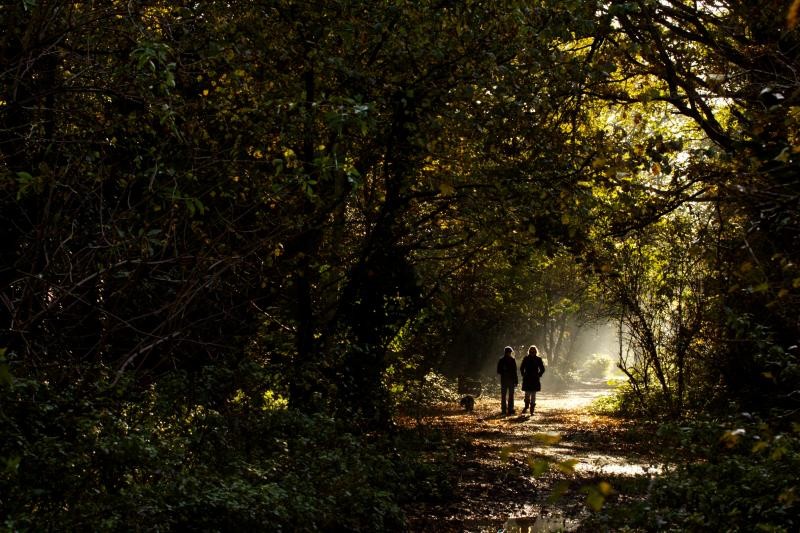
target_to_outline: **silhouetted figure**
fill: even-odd
[[[513,355],[513,350],[510,346],[506,346],[503,357],[499,359],[497,366],[497,372],[500,376],[501,386],[501,408],[503,414],[514,414],[514,389],[518,383],[516,360]]]
[[[534,414],[536,402],[536,392],[541,391],[541,384],[540,377],[544,374],[545,370],[542,358],[538,356],[538,349],[535,345],[531,345],[526,356],[523,359],[520,365],[520,372],[522,376],[522,390],[525,392],[523,414],[530,408],[530,413]]]

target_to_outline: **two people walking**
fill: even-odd
[[[540,379],[545,371],[543,360],[538,355],[538,349],[535,345],[531,345],[527,354],[523,359],[519,367],[519,371],[522,376],[522,390],[525,392],[523,414],[530,409],[530,414],[534,414],[536,401],[536,393],[542,389]],[[507,346],[497,365],[497,372],[500,376],[501,384],[501,404],[502,414],[514,414],[514,389],[518,384],[517,365],[513,348]]]

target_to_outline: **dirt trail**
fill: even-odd
[[[499,399],[483,397],[479,399],[473,412],[467,414],[457,406],[446,406],[424,418],[424,423],[466,441],[458,450],[456,459],[457,479],[454,501],[439,505],[420,505],[409,510],[411,531],[462,532],[535,531],[578,531],[581,520],[588,515],[587,494],[612,487],[620,477],[648,475],[659,471],[653,453],[625,431],[624,422],[618,419],[590,414],[587,408],[594,399],[609,392],[600,385],[588,385],[561,393],[539,393],[535,415],[501,416]],[[518,402],[517,411],[523,406]]]

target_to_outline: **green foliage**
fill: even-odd
[[[16,379],[13,389],[2,387],[2,423],[0,485],[3,501],[1,522],[8,529],[125,529],[134,524],[140,529],[185,530],[257,529],[268,523],[275,530],[293,531],[346,530],[391,530],[403,527],[399,504],[410,499],[438,498],[447,491],[443,469],[429,465],[391,441],[366,439],[349,433],[343,425],[321,414],[305,416],[297,412],[260,405],[257,398],[240,395],[218,408],[162,397],[170,387],[160,387],[134,400],[122,388],[100,389],[88,382],[60,388],[31,380]]]
[[[654,389],[646,391],[636,390],[628,380],[611,380],[616,386],[612,394],[598,399],[592,404],[592,408],[595,412],[637,419],[659,419],[670,416],[669,404],[660,390]]]
[[[743,397],[740,401],[748,408],[765,409],[791,409],[797,406],[792,398],[798,394],[798,383],[800,383],[800,353],[796,344],[789,347],[781,345],[776,338],[776,327],[765,324],[763,317],[757,317],[749,312],[738,312],[732,309],[726,309],[726,324],[740,347],[737,351],[738,356],[735,364],[747,372],[739,372],[734,368],[726,368],[725,373],[730,382],[730,388]]]
[[[630,503],[617,503],[592,517],[588,527],[608,529],[628,528],[647,531],[762,531],[785,532],[797,530],[800,505],[796,473],[800,465],[800,433],[790,428],[779,430],[750,417],[745,419],[729,420],[722,423],[714,421],[663,425],[658,431],[658,440],[664,450],[673,450],[674,455],[667,458],[668,466],[664,475],[652,479],[646,493],[628,494],[626,500]]]
[[[478,371],[499,345],[538,342],[549,359],[545,388],[569,382],[579,325],[601,318],[620,319],[632,350],[621,356],[630,381],[616,402],[630,414],[680,416],[747,402],[762,411],[797,408],[800,243],[797,181],[800,147],[798,32],[783,29],[784,4],[656,2],[517,2],[344,1],[67,3],[20,0],[0,9],[0,309],[4,353],[0,355],[5,477],[13,514],[9,527],[85,528],[106,515],[109,529],[123,523],[216,526],[223,517],[242,527],[270,522],[297,529],[330,526],[335,506],[360,503],[347,528],[395,524],[393,462],[381,463],[364,440],[334,431],[345,421],[385,429],[392,424],[386,389],[407,410],[454,399],[450,386],[437,372]]]
[[[584,362],[579,369],[579,372],[582,379],[602,379],[606,378],[609,371],[612,367],[613,361],[609,358],[601,354],[595,354]]]
[[[600,414],[622,416],[630,415],[629,407],[636,405],[629,401],[629,386],[625,380],[609,380],[608,384],[614,388],[612,393],[601,396],[594,400],[590,406],[590,411],[596,414]]]
[[[424,373],[421,378],[414,377],[420,375],[420,370],[412,364],[406,363],[405,371],[391,367],[386,379],[391,381],[390,390],[393,402],[401,412],[418,418],[426,411],[437,405],[446,404],[455,405],[459,400],[456,385],[454,381],[435,371]]]

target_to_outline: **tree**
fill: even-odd
[[[696,209],[691,211],[684,210],[633,236],[609,250],[608,267],[602,282],[608,302],[618,309],[619,319],[627,350],[621,350],[618,366],[625,374],[642,407],[662,409],[673,416],[681,416],[686,408],[704,408],[696,402],[709,400],[705,394],[718,380],[711,369],[713,352],[706,341],[713,330],[713,321],[720,311],[714,306],[718,300],[711,289],[713,285],[713,257],[700,252],[711,237],[709,220],[714,213]]]
[[[13,259],[2,280],[10,356],[20,368],[69,381],[91,364],[111,383],[131,372],[144,385],[175,368],[194,376],[208,368],[234,367],[253,358],[274,371],[275,383],[298,408],[317,411],[320,385],[331,410],[352,410],[367,422],[388,420],[381,379],[388,344],[443,286],[445,278],[473,261],[490,264],[500,251],[517,263],[536,240],[556,244],[574,231],[559,221],[569,190],[585,160],[572,131],[581,113],[570,78],[581,71],[551,38],[570,20],[561,6],[536,11],[511,3],[475,4],[328,2],[313,7],[286,0],[229,7],[218,4],[68,5],[59,2],[23,3],[2,12],[6,26],[16,28],[3,37],[3,119],[5,245]],[[236,380],[227,378],[226,385],[208,392],[218,403],[231,394]]]
[[[674,185],[666,197],[681,198],[681,183],[687,179],[703,186],[699,195],[687,198],[716,204],[719,231],[716,287],[728,315],[717,318],[728,325],[726,332],[718,337],[730,357],[722,365],[730,391],[750,399],[752,391],[763,387],[761,376],[773,348],[781,353],[777,366],[792,375],[798,361],[788,348],[798,342],[798,324],[791,310],[797,305],[797,191],[795,145],[797,84],[793,74],[797,67],[797,32],[791,19],[787,28],[787,6],[782,1],[757,4],[725,1],[699,4],[677,0],[665,2],[624,3],[613,2],[603,9],[604,23],[596,38],[598,68],[608,64],[605,74],[587,89],[601,99],[621,104],[665,102],[676,112],[690,119],[716,148],[686,151],[685,175],[674,175]],[[738,317],[750,315],[753,308],[759,309],[760,323],[768,332],[766,342],[760,333],[745,342]],[[749,322],[750,331],[763,331]],[[789,382],[778,378],[784,388]]]

